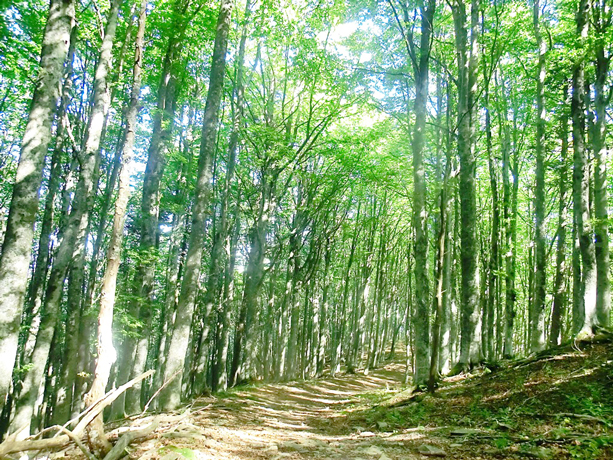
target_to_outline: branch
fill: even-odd
[[[65,435],[69,437],[77,446],[89,460],[97,460],[95,456],[91,453],[75,434],[63,426],[59,426],[53,427],[59,429],[59,431],[65,433]]]
[[[151,403],[168,384],[183,370],[179,369],[165,382],[163,384],[153,395],[148,401],[144,407],[142,414],[146,413]]]
[[[105,408],[111,404],[122,394],[137,383],[154,374],[155,370],[150,370],[135,378],[123,385],[109,392],[103,397],[90,406],[84,413],[82,420],[77,425],[74,430],[75,435],[80,435],[83,431]]]
[[[159,426],[159,420],[155,419],[149,426],[137,431],[128,431],[120,437],[114,446],[104,458],[103,460],[117,460],[123,456],[125,450],[134,440],[148,436],[151,433]]]
[[[70,421],[64,426],[59,426],[46,429],[37,434],[20,441],[16,441],[16,436],[11,436],[0,444],[0,459],[12,453],[15,453],[34,450],[49,450],[62,448],[72,441],[83,451],[83,447],[76,441],[81,439],[84,430],[102,411],[128,389],[137,383],[152,375],[155,371],[150,369],[149,371],[119,387],[111,391],[88,407],[74,419]],[[53,428],[58,429],[58,433],[55,437],[46,439],[36,439],[37,437]],[[65,427],[80,419],[82,420],[77,424],[74,430],[70,431]],[[61,437],[59,433],[64,433]],[[86,449],[84,451],[87,457]]]

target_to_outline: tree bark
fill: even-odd
[[[436,4],[435,0],[428,0],[427,8],[423,3],[420,7],[421,23],[421,31],[419,57],[414,51],[412,59],[414,63],[416,96],[414,108],[415,120],[412,143],[414,191],[413,196],[413,225],[415,229],[415,296],[416,304],[413,317],[415,337],[415,366],[413,378],[414,385],[419,386],[426,384],[429,376],[430,358],[430,289],[428,275],[428,214],[426,206],[427,191],[423,153],[425,142],[425,130],[427,118],[427,111],[429,76],[429,64],[432,32]]]
[[[554,289],[554,294],[549,341],[549,347],[560,345],[563,335],[562,325],[567,303],[566,270],[566,224],[568,203],[567,202],[568,158],[568,115],[564,111],[560,121],[561,151],[558,166],[559,175],[558,182],[559,197],[558,214],[558,223],[556,247],[556,271]],[[564,92],[564,101],[565,99],[569,88],[565,87]]]
[[[457,142],[460,165],[459,190],[460,194],[461,220],[460,234],[461,238],[461,336],[459,361],[454,370],[456,372],[467,369],[480,360],[478,328],[479,319],[478,260],[477,233],[476,224],[477,220],[476,185],[476,160],[474,150],[474,134],[477,121],[475,115],[476,81],[478,68],[479,0],[471,0],[470,25],[467,24],[466,6],[463,0],[458,0],[452,6],[459,73],[458,86],[459,93],[458,106],[458,137]]]
[[[72,260],[73,251],[76,241],[84,235],[88,226],[89,214],[99,159],[100,140],[109,106],[108,75],[112,58],[112,48],[115,36],[120,0],[114,0],[109,11],[104,37],[95,74],[90,116],[84,150],[80,158],[81,170],[70,215],[50,275],[43,307],[41,313],[41,322],[29,369],[24,380],[22,391],[16,406],[16,412],[12,424],[12,430],[21,430],[18,436],[27,436],[30,430],[30,421],[33,416],[57,321],[65,277]]]
[[[495,360],[495,344],[496,340],[495,327],[495,315],[497,295],[499,280],[499,242],[500,216],[498,186],[498,175],[496,170],[495,161],[493,157],[491,119],[489,101],[489,90],[488,75],[483,75],[486,80],[486,85],[484,97],[485,117],[486,147],[488,158],[488,164],[492,204],[492,219],[490,237],[490,254],[488,266],[488,275],[487,294],[486,305],[483,322],[483,333],[486,338],[484,353],[486,359],[491,362]]]
[[[24,134],[0,260],[0,360],[3,364],[0,371],[0,409],[4,406],[9,389],[16,356],[20,323],[25,292],[27,284],[34,224],[38,207],[39,189],[41,185],[44,162],[51,139],[51,129],[60,93],[60,83],[64,73],[64,65],[68,53],[75,14],[75,5],[73,0],[51,0],[41,54],[39,75],[36,83]]]
[[[573,126],[573,147],[574,151],[573,164],[573,210],[574,216],[575,238],[579,243],[581,266],[574,266],[574,276],[580,280],[576,287],[580,291],[574,296],[573,311],[573,334],[590,336],[593,332],[593,328],[597,323],[596,313],[597,275],[593,231],[591,223],[590,194],[591,181],[588,154],[585,143],[585,133],[586,129],[585,114],[586,107],[584,54],[579,51],[573,72],[571,109]],[[576,16],[577,34],[579,41],[579,46],[584,50],[587,39],[589,25],[588,16],[588,0],[580,0]]]
[[[165,380],[183,368],[189,339],[191,323],[198,290],[202,256],[205,241],[206,219],[209,213],[213,158],[215,153],[217,128],[225,74],[228,37],[233,3],[228,0],[222,0],[218,19],[207,100],[203,117],[203,128],[200,152],[198,177],[192,213],[192,224],[185,269],[176,317],[165,368]],[[181,378],[175,378],[160,395],[162,407],[167,410],[175,409],[181,402]]]
[[[116,353],[113,343],[113,334],[112,325],[117,283],[117,277],[121,260],[121,254],[127,206],[130,195],[130,177],[132,170],[137,116],[139,109],[139,98],[142,80],[144,39],[147,4],[147,0],[142,0],[138,16],[139,20],[138,31],[136,35],[132,86],[129,103],[126,112],[126,129],[118,191],[115,206],[113,223],[107,255],[107,263],[101,286],[100,308],[98,318],[97,351],[97,360],[91,389],[85,397],[85,405],[89,406],[104,396],[106,387],[109,379],[111,368],[116,359]],[[104,457],[108,452],[110,447],[104,432],[103,417],[101,412],[87,429],[87,435],[95,451],[99,457]]]
[[[530,315],[530,352],[537,353],[545,347],[544,321],[545,308],[547,276],[546,256],[547,246],[545,230],[545,166],[544,151],[546,115],[544,86],[546,70],[545,65],[546,45],[542,38],[540,28],[540,0],[535,0],[533,7],[533,24],[538,50],[538,54],[536,94],[536,103],[537,107],[535,148],[536,160],[535,216],[535,284],[534,299]]]
[[[154,289],[155,270],[157,257],[159,214],[160,186],[165,165],[165,155],[167,144],[173,131],[177,96],[177,64],[182,48],[185,17],[184,7],[185,1],[177,0],[173,4],[173,22],[164,57],[157,94],[157,107],[153,119],[153,129],[150,143],[148,148],[140,210],[139,229],[139,255],[132,287],[134,295],[129,304],[128,312],[144,326],[136,331],[140,337],[129,334],[125,337],[119,355],[117,377],[120,382],[143,373],[148,344],[148,334],[142,333],[147,329],[151,317]],[[135,387],[131,388],[117,399],[112,408],[113,417],[119,417],[125,414],[131,414],[139,411],[142,382],[138,382]]]
[[[605,92],[611,57],[605,49],[607,33],[611,26],[610,7],[608,11],[602,2],[592,2],[592,8],[594,29],[597,36],[594,41],[595,63],[595,80],[594,84],[595,102],[595,120],[593,128],[592,148],[594,157],[594,205],[595,223],[594,227],[595,239],[595,252],[597,277],[596,316],[594,326],[598,328],[606,328],[610,326],[611,304],[611,289],[609,277],[610,263],[607,176],[608,151],[606,144],[607,131],[606,114],[609,96]]]
[[[230,371],[230,386],[236,385],[240,379],[246,379],[250,377],[250,366],[254,364],[255,349],[253,328],[257,314],[257,304],[258,296],[264,276],[264,260],[267,246],[266,239],[271,215],[273,211],[277,176],[275,172],[271,174],[264,171],[262,175],[261,196],[258,214],[255,224],[249,232],[250,242],[250,248],[245,275],[242,303],[235,334],[233,356]]]
[[[53,222],[55,213],[55,199],[60,190],[62,175],[62,164],[66,132],[69,122],[67,112],[72,84],[73,64],[78,32],[78,27],[73,27],[70,40],[70,46],[67,59],[61,98],[59,107],[57,111],[57,125],[55,145],[51,161],[50,173],[38,245],[38,252],[34,269],[28,290],[27,300],[25,306],[21,330],[23,335],[20,339],[20,347],[26,346],[28,336],[36,335],[37,327],[31,328],[32,321],[39,312],[43,299],[46,280],[48,273],[52,247]]]
[[[229,256],[225,266],[223,293],[221,298],[220,311],[217,330],[218,336],[216,340],[216,357],[212,372],[213,382],[213,391],[223,391],[227,389],[228,383],[228,374],[227,369],[230,333],[232,310],[232,303],[234,299],[234,275],[236,262],[238,241],[240,234],[240,209],[238,202],[235,209],[234,226],[233,233],[229,242]]]
[[[229,209],[239,144],[241,124],[243,119],[243,105],[244,91],[243,82],[245,49],[247,37],[247,26],[249,22],[251,1],[246,1],[241,37],[239,43],[236,71],[233,88],[234,103],[233,107],[232,128],[228,149],[228,159],[226,167],[225,185],[221,202],[220,217],[215,229],[209,264],[209,275],[203,302],[204,306],[203,317],[204,329],[201,333],[201,343],[205,343],[208,339],[209,332],[211,328],[211,313],[215,307],[217,319],[221,319],[221,323],[217,323],[219,328],[223,326],[223,318],[219,316],[219,312],[223,307],[220,302],[223,286],[223,273],[225,265],[223,261],[224,249],[227,245],[231,224],[228,219]],[[213,377],[213,386],[217,386],[217,383]],[[223,350],[217,350],[223,354]]]

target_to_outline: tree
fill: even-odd
[[[533,7],[533,22],[538,51],[536,102],[537,107],[536,136],[536,143],[535,147],[536,161],[535,215],[535,241],[536,245],[535,286],[534,301],[530,319],[531,341],[531,352],[540,352],[545,346],[544,328],[542,323],[545,309],[545,298],[547,281],[545,227],[545,176],[544,141],[546,123],[544,94],[546,46],[541,35],[540,22],[540,1],[535,0]]]
[[[427,263],[428,259],[428,241],[427,226],[428,216],[425,203],[427,195],[425,172],[423,157],[427,111],[430,57],[434,18],[436,7],[435,1],[431,0],[426,4],[422,2],[419,7],[421,19],[421,28],[420,45],[417,52],[413,39],[413,33],[409,23],[410,16],[407,6],[403,4],[404,24],[399,23],[415,76],[415,101],[413,109],[415,116],[412,141],[414,191],[413,196],[413,224],[415,228],[415,292],[417,303],[414,313],[415,348],[416,352],[415,365],[413,380],[416,386],[424,385],[428,379],[430,361],[429,284]],[[396,12],[392,2],[391,6]]]
[[[138,14],[138,29],[135,42],[133,77],[132,87],[126,113],[126,132],[122,155],[122,163],[114,215],[112,231],[107,253],[107,263],[102,283],[98,319],[97,350],[97,359],[93,382],[90,390],[85,397],[87,407],[91,405],[104,396],[106,387],[109,379],[111,368],[116,359],[116,352],[113,345],[112,334],[113,315],[125,222],[127,205],[130,194],[130,177],[134,152],[135,133],[139,103],[139,98],[142,80],[145,24],[147,11],[147,0],[142,0]],[[106,455],[111,448],[104,434],[103,416],[99,415],[89,428],[88,437],[95,451],[101,456]]]
[[[9,215],[0,258],[0,329],[0,358],[4,364],[0,373],[0,405],[3,406],[8,393],[17,350],[18,335],[24,296],[27,285],[27,276],[33,232],[33,226],[38,206],[38,194],[41,183],[44,162],[52,136],[51,129],[60,92],[61,82],[75,16],[75,6],[73,1],[54,0],[50,4],[40,61],[40,69],[29,112],[27,125],[23,137],[21,152],[14,185]]]
[[[192,226],[177,313],[165,368],[165,379],[169,380],[178,371],[182,369],[187,351],[191,322],[198,290],[201,261],[204,242],[205,222],[209,205],[212,170],[218,119],[226,67],[226,55],[233,3],[227,0],[222,0],[218,19],[207,100],[203,116],[203,125],[194,208],[192,212]],[[168,385],[162,396],[162,407],[168,410],[176,408],[180,403],[180,379],[176,379]]]
[[[41,314],[41,322],[27,372],[23,382],[19,398],[16,403],[16,411],[12,422],[14,429],[20,429],[20,436],[29,434],[31,421],[39,394],[39,388],[42,381],[58,320],[63,285],[69,266],[73,259],[73,250],[77,240],[84,237],[88,224],[92,194],[98,171],[100,142],[110,103],[108,87],[108,77],[112,56],[112,50],[116,30],[118,13],[121,0],[114,0],[109,11],[99,58],[96,69],[91,105],[91,112],[83,151],[79,152],[81,169],[69,218],[51,270]]]
[[[476,227],[476,161],[474,149],[474,135],[477,121],[475,115],[477,74],[479,55],[479,0],[472,0],[470,7],[470,17],[467,16],[466,5],[462,0],[452,3],[452,10],[454,22],[458,72],[458,135],[457,144],[460,166],[459,188],[461,209],[461,250],[462,284],[461,339],[460,358],[455,370],[464,370],[480,360],[480,352],[478,348],[479,339],[476,335],[479,320],[478,301],[479,296],[478,287],[479,276],[478,269]]]
[[[591,335],[593,327],[596,323],[596,311],[597,281],[595,251],[591,221],[590,192],[591,177],[585,138],[586,125],[585,116],[586,107],[585,80],[585,58],[580,54],[574,64],[572,86],[572,96],[571,109],[573,129],[573,212],[575,240],[579,243],[581,262],[580,266],[574,265],[574,275],[579,281],[575,286],[576,292],[573,299],[573,334]],[[578,5],[578,10],[576,14],[576,32],[579,46],[584,47],[587,39],[589,26],[588,17],[588,2],[581,0]]]

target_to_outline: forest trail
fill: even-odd
[[[150,460],[213,459],[218,460],[295,460],[318,459],[361,460],[422,460],[439,457],[458,459],[613,459],[613,341],[588,344],[570,344],[545,353],[539,357],[506,363],[493,369],[479,369],[475,373],[445,379],[436,394],[402,392],[403,363],[391,362],[366,375],[360,373],[300,382],[241,387],[220,395],[198,398],[187,408],[172,415],[173,419],[160,425],[154,437],[131,447],[131,458]],[[146,426],[154,416],[133,420],[133,426]]]
[[[395,434],[371,431],[365,426],[349,426],[347,414],[365,403],[365,394],[391,395],[400,389],[405,366],[399,362],[392,362],[365,375],[361,373],[343,375],[333,378],[243,388],[229,392],[220,397],[206,397],[196,400],[183,420],[160,438],[141,444],[131,457],[145,459],[180,459],[184,458],[207,459],[346,459],[365,460],[412,459],[402,442],[415,437],[415,433]]]
[[[361,373],[281,384],[264,384],[239,387],[214,396],[201,397],[176,412],[143,415],[108,424],[107,432],[114,444],[125,433],[146,431],[146,436],[131,444],[128,450],[130,459],[157,460],[212,459],[219,460],[297,460],[318,459],[361,460],[424,460],[435,457],[463,460],[472,459],[586,459],[603,460],[613,458],[613,336],[602,341],[591,343],[574,342],[542,353],[537,356],[476,369],[472,373],[446,378],[434,394],[404,391],[401,383],[405,366],[399,361],[389,363],[367,374]],[[83,460],[83,454],[72,446],[49,455],[40,452],[33,458]]]

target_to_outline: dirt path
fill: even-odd
[[[423,430],[399,434],[369,431],[369,427],[347,426],[346,413],[364,401],[359,395],[397,389],[401,380],[403,368],[400,364],[390,364],[367,375],[359,374],[332,379],[293,383],[288,385],[268,385],[231,392],[221,398],[201,398],[194,403],[189,414],[177,423],[166,426],[163,435],[140,445],[132,457],[144,459],[160,459],[167,460],[187,458],[202,459],[323,459],[384,460],[420,458],[410,454],[405,443],[423,436]]]
[[[338,378],[239,388],[218,396],[197,399],[191,406],[173,414],[153,415],[118,422],[116,430],[108,426],[113,442],[125,431],[150,426],[153,419],[160,423],[155,431],[129,447],[131,459],[158,460],[210,459],[298,460],[317,459],[360,460],[425,460],[439,456],[457,460],[527,460],[613,459],[613,341],[593,344],[571,344],[539,357],[503,364],[496,370],[480,368],[469,374],[447,378],[434,394],[418,393],[408,398],[406,393],[398,394],[404,366],[395,362],[368,374],[344,375]],[[77,448],[72,446],[51,456],[36,457],[50,459],[84,459]]]

